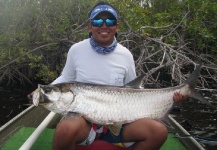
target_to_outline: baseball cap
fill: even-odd
[[[115,9],[108,5],[104,4],[105,5],[99,5],[92,10],[89,18],[92,19],[98,15],[99,13],[104,12],[108,12],[112,14],[115,18],[117,20],[118,20],[118,16],[116,11],[115,10]]]

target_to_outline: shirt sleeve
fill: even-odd
[[[70,82],[75,81],[76,76],[76,72],[75,63],[73,51],[73,46],[72,46],[69,51],[67,55],[66,63],[65,64],[64,68],[60,76],[51,83],[52,84],[54,84],[66,82]]]

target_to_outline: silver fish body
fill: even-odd
[[[141,118],[146,118],[159,119],[164,117],[172,107],[174,103],[173,98],[174,93],[177,92],[191,97],[196,98],[204,102],[206,101],[192,88],[199,75],[200,68],[198,67],[184,84],[174,87],[158,89],[147,89],[133,88],[128,86],[118,87],[114,86],[98,85],[88,84],[75,82],[71,83],[64,83],[53,85],[39,85],[38,90],[37,88],[33,94],[33,102],[36,107],[39,103],[49,110],[65,115],[69,112],[78,113],[89,121],[93,123],[104,125],[114,125],[114,126],[132,122]],[[128,85],[130,85],[134,82],[133,82]]]

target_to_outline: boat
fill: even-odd
[[[42,107],[36,107],[32,105],[26,109],[12,119],[1,127],[0,128],[0,149],[3,150],[45,150],[52,150],[52,140],[56,126],[62,117],[61,115],[51,112],[46,109]],[[167,125],[169,122],[169,126],[173,128],[173,130],[168,128],[168,137],[166,141],[160,150],[176,149],[177,150],[205,150],[179,123],[169,114],[167,118]],[[76,150],[102,150],[100,149],[109,150],[132,150],[129,148],[125,148],[100,140],[95,140],[92,144],[87,146],[83,146],[77,145]],[[178,135],[189,135],[189,138],[178,138],[177,134]]]

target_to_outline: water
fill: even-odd
[[[198,102],[197,100],[187,99],[187,100],[179,104],[175,108],[172,113],[175,117],[175,118],[190,134],[199,136],[204,138],[208,138],[217,139],[217,111],[215,111],[205,105]],[[28,104],[27,93],[23,91],[17,91],[12,93],[10,92],[5,92],[0,91],[1,98],[0,103],[0,127],[27,107],[25,104]],[[209,100],[211,103],[217,107],[217,94],[209,94],[210,99]],[[205,149],[210,150],[215,150],[217,149],[217,145],[213,146],[213,145],[201,143],[201,144]]]
[[[187,99],[189,100],[183,102],[178,105],[178,109],[174,109],[177,111],[173,111],[174,116],[175,114],[175,119],[192,135],[204,138],[213,139],[215,139],[216,143],[215,145],[210,144],[212,143],[205,143],[207,144],[202,143],[199,139],[198,141],[205,149],[210,150],[217,150],[217,110],[213,110],[213,109],[208,107],[204,104],[202,104],[196,100],[191,99]],[[205,96],[215,107],[217,107],[217,95],[213,94],[209,94],[209,98]]]
[[[23,91],[17,91],[12,93],[8,91],[0,91],[0,98],[1,96],[0,103],[0,126],[4,125],[7,122],[14,117],[19,113],[23,111],[27,106],[24,104],[28,104],[28,100],[26,96],[28,94]]]

